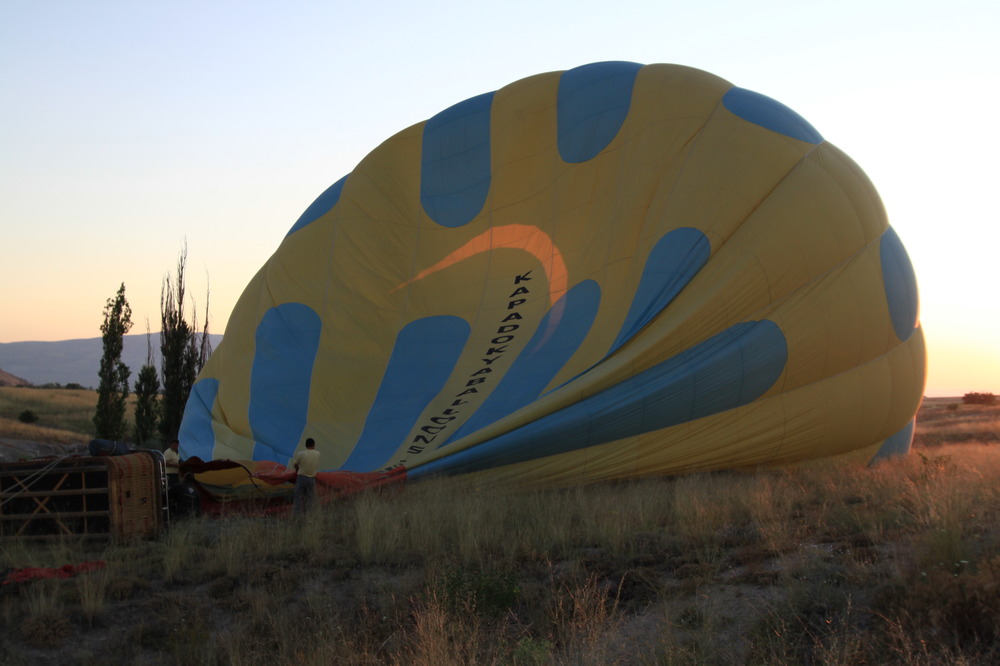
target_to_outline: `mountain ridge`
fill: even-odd
[[[48,384],[78,384],[83,387],[94,388],[98,387],[100,361],[103,354],[103,342],[101,337],[58,341],[33,341],[0,343],[0,370],[37,386]],[[147,363],[147,334],[142,334],[124,335],[122,360],[131,370],[130,383],[134,383],[140,368]],[[148,334],[152,349],[154,366],[160,368],[160,332]],[[221,342],[222,335],[210,334],[209,338],[213,349]]]

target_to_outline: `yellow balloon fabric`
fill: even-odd
[[[391,469],[412,479],[434,474],[477,474],[490,479],[552,485],[789,463],[855,452],[870,457],[907,452],[926,377],[914,271],[871,183],[854,163],[788,107],[702,71],[675,65],[604,62],[530,77],[455,105],[387,140],[309,206],[246,289],[188,401],[180,436],[184,458],[287,462],[308,436],[316,440],[324,469],[363,473]]]

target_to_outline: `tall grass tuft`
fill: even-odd
[[[80,575],[76,579],[76,584],[79,597],[79,605],[83,615],[88,624],[92,626],[93,622],[105,612],[110,579],[106,569],[101,569]]]

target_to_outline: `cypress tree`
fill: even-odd
[[[125,296],[125,285],[122,283],[115,297],[108,300],[104,309],[104,321],[101,327],[103,351],[99,372],[98,400],[93,420],[97,438],[116,440],[122,440],[127,432],[126,413],[126,405],[129,392],[129,380],[130,370],[121,359],[124,343],[124,337],[132,327],[131,310]]]
[[[176,284],[172,284],[169,273],[165,278],[161,292],[161,368],[163,380],[163,397],[159,427],[167,442],[178,436],[184,407],[197,375],[197,356],[193,330],[184,317],[186,244],[180,255],[177,267]]]
[[[176,279],[173,283],[169,273],[165,276],[161,290],[161,370],[163,393],[160,409],[159,429],[167,442],[177,438],[187,400],[198,375],[212,351],[208,328],[208,293],[206,293],[205,323],[201,333],[196,332],[198,328],[197,313],[193,316],[193,326],[187,322],[184,312],[184,303],[186,292],[185,278],[187,251],[186,241],[178,259]]]
[[[134,417],[134,438],[136,443],[141,445],[149,441],[158,427],[159,408],[158,395],[160,387],[159,377],[154,361],[152,342],[147,319],[147,358],[146,363],[140,370],[134,386],[136,397],[136,407]]]

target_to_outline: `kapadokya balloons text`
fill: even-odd
[[[316,440],[324,470],[349,473],[392,472],[397,477],[468,473],[502,481],[565,484],[703,470],[752,468],[853,453],[866,458],[908,451],[926,373],[914,270],[873,186],[857,165],[789,107],[702,71],[681,66],[604,62],[530,77],[456,104],[386,140],[310,205],[243,292],[218,347],[195,383],[180,433],[182,457],[286,463],[308,436]]]

